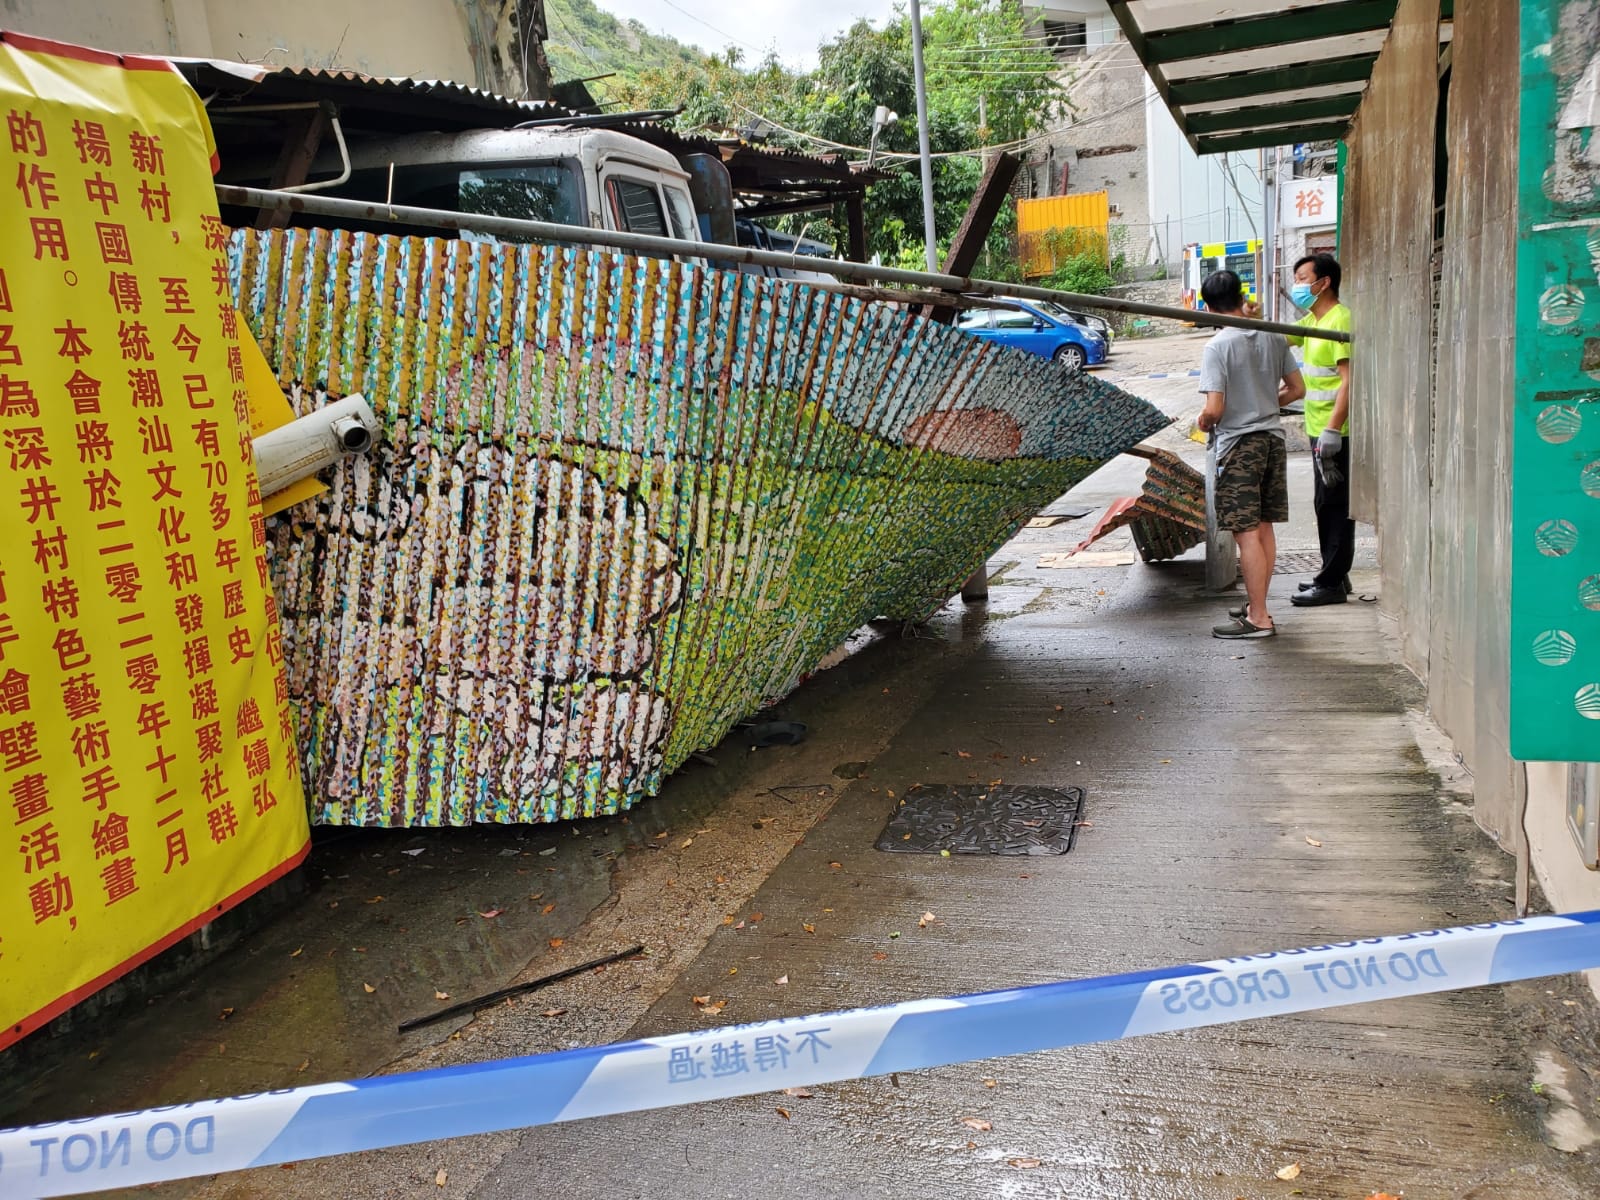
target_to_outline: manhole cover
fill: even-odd
[[[1321,553],[1309,552],[1278,551],[1274,568],[1274,574],[1316,574],[1322,569]]]
[[[889,852],[1016,855],[1066,854],[1073,846],[1084,799],[1082,788],[1055,789],[973,784],[967,785],[917,785],[906,794],[875,843],[876,850]]]

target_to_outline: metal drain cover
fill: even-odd
[[[1281,551],[1277,553],[1274,568],[1275,575],[1294,574],[1315,574],[1321,571],[1322,561],[1320,552]]]
[[[1085,795],[1082,789],[970,785],[919,785],[908,792],[875,842],[875,848],[884,852],[1013,855],[1061,855],[1072,849]]]

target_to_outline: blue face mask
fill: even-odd
[[[1316,300],[1310,283],[1297,282],[1290,288],[1290,298],[1297,307],[1304,310],[1309,310]]]

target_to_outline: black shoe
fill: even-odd
[[[1313,587],[1291,597],[1291,603],[1296,606],[1303,607],[1319,606],[1345,603],[1347,599],[1346,592],[1341,588],[1321,588]]]
[[[1313,581],[1307,581],[1297,584],[1297,591],[1304,592],[1311,590],[1317,586]],[[1352,594],[1354,588],[1347,574],[1342,583],[1343,592],[1347,595]]]

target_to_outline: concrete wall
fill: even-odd
[[[1034,197],[1105,190],[1115,211],[1111,219],[1113,252],[1124,251],[1133,262],[1146,262],[1149,233],[1143,101],[1144,74],[1126,40],[1108,42],[1073,60],[1063,78],[1071,105],[1070,112],[1048,138],[1035,145],[1023,170],[1029,174],[1028,194]],[[1063,188],[1063,167],[1068,181]]]
[[[516,0],[276,0],[265,4],[247,0],[0,0],[0,27],[111,50],[233,59],[278,66],[342,67],[368,74],[446,79],[499,91],[543,97],[547,84],[534,69],[531,84],[522,80],[513,31],[518,10]]]
[[[1509,852],[1529,848],[1534,873],[1556,910],[1600,906],[1600,875],[1583,870],[1564,826],[1565,764],[1518,764],[1509,755],[1510,473],[1513,408],[1519,92],[1519,12],[1516,0],[1456,0],[1446,137],[1448,156],[1445,222],[1438,267],[1438,330],[1432,332],[1434,145],[1438,92],[1437,0],[1403,0],[1351,137],[1344,235],[1345,298],[1355,313],[1354,389],[1355,509],[1379,528],[1382,603],[1398,624],[1405,662],[1426,682],[1430,710],[1474,775],[1475,820]]]

